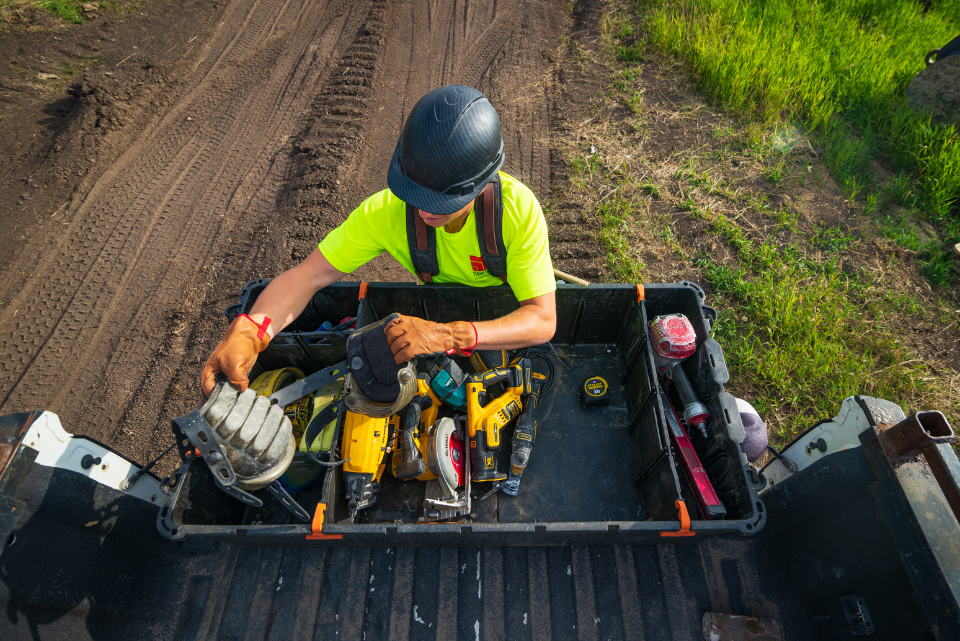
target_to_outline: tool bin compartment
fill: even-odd
[[[557,378],[552,390],[539,402],[536,444],[516,498],[499,493],[473,505],[472,518],[454,522],[421,523],[424,482],[399,482],[387,471],[382,475],[379,501],[351,518],[345,502],[343,478],[337,467],[321,468],[307,460],[298,460],[286,475],[287,486],[307,512],[323,511],[321,535],[308,539],[316,525],[297,521],[264,489],[255,493],[265,502],[262,508],[247,507],[217,489],[205,465],[195,460],[171,493],[160,515],[161,531],[174,538],[208,536],[240,544],[415,545],[525,545],[651,541],[692,542],[706,536],[754,534],[761,529],[766,517],[739,446],[745,435],[733,397],[722,389],[728,377],[720,347],[709,335],[716,312],[705,305],[703,289],[690,282],[673,284],[560,286],[557,292],[557,330],[552,344],[568,368],[554,361]],[[304,315],[271,342],[252,373],[292,365],[308,374],[334,362],[317,355],[305,337],[328,316],[349,315],[352,304],[360,328],[395,312],[438,322],[492,320],[518,308],[511,289],[392,283],[338,283],[319,292]],[[706,437],[687,431],[727,514],[724,520],[704,520],[674,457],[646,327],[649,319],[679,312],[691,319],[697,334],[697,352],[682,365],[697,395],[710,411]],[[610,403],[600,407],[582,407],[578,390],[590,376],[601,376],[609,383]],[[248,310],[267,281],[249,282],[232,314]],[[330,352],[345,353],[346,333],[325,336]],[[678,498],[692,519],[688,536],[672,537],[681,527]],[[501,469],[507,469],[512,425],[502,431]],[[341,419],[329,460],[340,460]],[[475,483],[474,496],[488,484]]]
[[[319,329],[325,321],[336,327],[344,320],[358,315],[360,283],[336,283],[318,292],[301,315],[272,339],[268,349],[260,355],[250,377],[251,381],[261,373],[286,367],[297,367],[307,374],[342,361],[346,356],[346,340],[350,334],[348,330],[332,331]],[[238,314],[249,313],[260,294],[270,281],[269,279],[256,279],[245,284],[240,293],[240,302],[228,308],[225,313],[231,323]]]

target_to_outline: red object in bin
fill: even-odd
[[[664,408],[671,437],[680,453],[679,462],[702,515],[708,520],[726,517],[726,512],[716,493],[690,440],[683,428],[676,412],[668,396],[661,392],[661,397],[666,403]]]
[[[692,324],[684,314],[673,314],[656,317],[650,324],[650,329],[653,337],[655,349],[661,357],[682,360],[692,355],[696,349],[696,334]]]

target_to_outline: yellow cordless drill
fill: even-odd
[[[469,377],[467,381],[467,411],[471,458],[471,480],[475,482],[501,481],[507,478],[507,474],[497,471],[496,454],[501,448],[500,432],[509,422],[521,414],[523,403],[522,397],[531,394],[531,361],[527,358],[521,358],[506,367],[495,368]],[[491,398],[493,388],[501,384],[506,388],[499,397]]]

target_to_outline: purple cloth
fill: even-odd
[[[741,445],[741,448],[751,463],[759,459],[765,453],[768,443],[767,430],[765,425],[758,415],[747,412],[741,412],[740,415],[746,434],[745,439]]]

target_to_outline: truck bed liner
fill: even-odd
[[[0,618],[1,639],[462,639],[631,639],[658,640],[701,639],[701,618],[706,611],[778,619],[788,639],[845,639],[851,637],[838,598],[851,592],[862,596],[871,609],[877,639],[934,639],[919,603],[930,595],[914,593],[899,551],[877,509],[876,473],[863,447],[831,454],[765,493],[769,524],[757,537],[617,546],[336,548],[233,546],[202,537],[173,542],[163,539],[153,526],[157,508],[70,471],[34,465],[17,497],[25,504],[14,541],[0,557],[0,602],[7,614]],[[922,552],[922,542],[912,542],[910,557]]]

